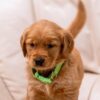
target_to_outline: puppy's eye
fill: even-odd
[[[29,47],[33,47],[31,48],[35,47],[35,44],[33,43],[28,44],[31,46]]]
[[[51,44],[47,44],[47,48],[49,48],[49,49],[54,47],[55,46]]]

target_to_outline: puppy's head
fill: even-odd
[[[26,30],[23,34],[21,38],[21,45],[23,52],[24,56],[27,58],[28,64],[30,68],[33,68],[39,71],[48,70],[52,69],[60,60],[64,59],[68,58],[67,57],[71,52],[73,48],[73,40],[70,34],[66,32],[60,27],[54,23],[46,20],[43,20],[34,24],[30,27],[27,29]]]

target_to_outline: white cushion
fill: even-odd
[[[100,91],[100,84],[99,86],[100,82],[100,79],[99,81],[100,75],[98,75],[91,73],[93,74],[86,73],[84,76],[81,86],[79,94],[79,100],[96,100],[100,100],[100,94],[99,89]],[[98,98],[97,99],[97,97],[98,97]],[[94,98],[95,98],[96,99],[94,99]]]
[[[32,12],[31,0],[4,0],[0,1],[0,74],[5,82],[9,90],[15,99],[16,100],[22,100],[25,94],[26,89],[25,87],[26,83],[25,78],[25,69],[24,58],[21,51],[20,42],[20,38],[21,34],[25,28],[34,22],[33,11]]]
[[[91,89],[90,100],[100,100],[100,75],[99,75],[95,82],[93,87]]]
[[[13,100],[13,98],[11,94],[8,89],[8,88],[0,76],[0,100]],[[1,91],[2,91],[2,92],[1,93]]]
[[[62,0],[64,1],[60,0],[33,0],[33,4],[34,6],[33,10],[35,11],[36,20],[47,19],[52,21],[58,24],[63,27],[64,27],[68,28],[67,27],[70,23],[70,22],[75,16],[76,10],[74,6],[73,6],[71,2],[68,2],[71,0],[66,1],[68,0]]]

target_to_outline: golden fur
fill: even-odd
[[[38,22],[34,24],[30,27],[26,29],[21,38],[21,45],[23,52],[24,55],[27,59],[27,72],[28,80],[27,95],[25,99],[26,100],[78,100],[78,97],[80,85],[83,77],[83,67],[79,52],[75,49],[74,45],[74,41],[73,39],[77,34],[83,25],[85,21],[85,11],[82,2],[80,2],[78,8],[78,14],[75,20],[70,27],[66,30],[62,29],[61,27],[54,23],[50,21],[44,20]],[[32,67],[34,67],[36,71],[37,71],[43,75],[44,76],[48,76],[50,72],[54,69],[54,66],[58,63],[62,61],[63,60],[65,61],[64,65],[61,70],[58,76],[54,79],[53,83],[49,84],[45,84],[34,78],[33,79],[32,72]],[[40,66],[36,66],[34,59],[38,57],[43,57],[41,58],[45,59],[44,64]]]

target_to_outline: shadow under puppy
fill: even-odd
[[[84,7],[82,2],[80,1],[78,5],[78,13],[76,17],[69,28],[66,30],[62,29],[61,27],[54,23],[50,21],[46,20],[42,20],[38,22],[37,22],[28,28],[26,29],[21,38],[21,45],[23,52],[23,53],[27,60],[27,74],[28,80],[27,95],[25,99],[26,100],[78,100],[78,97],[80,85],[83,77],[83,67],[79,52],[74,48],[74,40],[73,40],[79,32],[82,27],[84,24],[86,18],[85,11]]]

